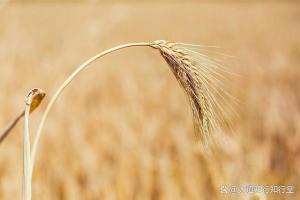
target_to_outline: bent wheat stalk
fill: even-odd
[[[30,200],[31,198],[31,177],[32,179],[31,172],[31,160],[30,153],[31,155],[30,145],[29,124],[29,114],[38,107],[45,96],[45,93],[41,90],[36,88],[31,90],[30,91],[26,97],[26,102],[24,114],[25,118],[24,122],[23,141],[23,198],[26,200]]]
[[[25,113],[25,110],[23,110],[20,114],[9,123],[3,130],[0,134],[0,143],[6,138],[11,131],[17,124],[20,119],[24,117]],[[36,90],[39,90],[39,95],[38,95],[34,98],[30,109],[30,113],[34,111],[40,104],[45,96],[45,93],[43,92],[39,89]],[[33,90],[35,90],[34,88]]]
[[[158,40],[156,41],[147,43],[131,43],[118,46],[104,51],[96,55],[83,63],[65,80],[52,97],[43,115],[36,133],[33,144],[31,155],[29,156],[30,164],[30,181],[31,179],[38,145],[45,122],[50,111],[59,96],[62,92],[81,71],[94,61],[108,54],[118,50],[135,46],[139,46],[150,47],[159,51],[162,56],[166,61],[178,81],[183,88],[189,99],[193,113],[193,116],[195,123],[196,132],[198,132],[204,144],[207,146],[211,139],[211,132],[218,127],[218,113],[222,113],[222,108],[216,99],[215,93],[211,91],[220,89],[220,82],[222,85],[222,76],[220,71],[223,70],[221,64],[216,60],[211,60],[206,54],[208,50],[202,49],[209,47],[207,46],[195,45]],[[27,154],[23,156],[28,156]]]

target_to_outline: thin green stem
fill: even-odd
[[[84,69],[90,64],[96,60],[104,56],[105,55],[124,48],[135,46],[150,46],[153,44],[151,43],[130,43],[128,44],[120,45],[104,51],[96,55],[85,62],[78,67],[63,83],[58,89],[55,93],[53,97],[51,99],[43,115],[40,123],[35,136],[31,154],[31,172],[30,176],[32,176],[37,149],[37,148],[41,135],[44,124],[51,109],[59,96],[67,85]]]

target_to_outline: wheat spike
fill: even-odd
[[[119,50],[131,47],[138,46],[150,47],[159,50],[164,59],[166,60],[175,76],[185,91],[190,101],[194,118],[196,131],[201,138],[205,146],[208,146],[212,140],[211,133],[214,129],[218,128],[217,123],[218,120],[223,111],[213,92],[211,92],[212,89],[217,90],[222,85],[221,76],[218,69],[222,69],[222,66],[216,61],[210,59],[210,57],[203,53],[192,50],[197,47],[203,48],[205,46],[171,42],[163,40],[158,40],[153,42],[130,43],[114,47],[104,51],[92,57],[80,65],[60,86],[54,94],[47,106],[41,120],[34,139],[31,155],[31,176],[33,169],[38,145],[46,119],[52,107],[65,88],[86,68],[92,63],[98,59],[106,55]],[[220,93],[219,97],[222,97],[222,93]],[[205,52],[208,50],[202,49]]]
[[[209,62],[204,62],[205,55],[200,54],[188,49],[189,45],[180,43],[171,42],[163,40],[153,42],[152,47],[159,50],[164,59],[165,59],[176,78],[185,91],[187,95],[192,109],[195,127],[197,135],[201,137],[201,141],[207,146],[211,140],[211,133],[213,130],[218,128],[218,114],[216,111],[222,112],[222,108],[218,103],[214,94],[210,90],[210,88],[218,88],[216,82],[219,81],[221,85],[223,82],[216,78],[221,75],[215,70],[217,66],[213,65],[214,68],[208,66]],[[190,45],[193,47],[196,45]]]

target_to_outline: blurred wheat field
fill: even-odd
[[[240,101],[236,107],[237,117],[233,118],[232,130],[225,130],[227,143],[218,147],[216,155],[207,155],[201,151],[195,140],[191,113],[186,97],[168,68],[157,52],[147,48],[133,48],[111,54],[94,63],[69,86],[56,104],[47,121],[39,149],[33,183],[33,199],[110,199],[114,200],[141,199],[163,200],[190,199],[252,199],[250,194],[222,194],[219,190],[222,185],[254,184],[259,185],[294,185],[295,194],[269,194],[264,198],[273,200],[282,199],[296,200],[300,198],[300,86],[300,7],[298,3],[270,3],[257,3],[199,4],[195,3],[159,4],[152,3],[126,4],[8,4],[0,9],[0,128],[5,126],[24,107],[24,97],[29,88],[40,87],[47,93],[46,103],[63,80],[83,61],[101,51],[119,44],[160,39],[221,46],[236,57],[235,65],[240,76],[228,91]],[[22,124],[19,125],[0,147],[0,199],[21,199],[22,188]],[[31,116],[31,134],[33,134],[46,102]]]

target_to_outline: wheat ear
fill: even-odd
[[[32,150],[30,158],[31,176],[33,171],[37,148],[45,122],[50,111],[57,99],[67,85],[84,69],[90,64],[103,56],[118,50],[135,46],[144,46],[153,48],[159,50],[162,56],[167,62],[176,78],[184,89],[190,101],[194,117],[196,130],[201,133],[204,144],[208,145],[210,138],[210,134],[213,129],[217,127],[216,113],[214,108],[218,108],[222,110],[215,97],[210,91],[210,88],[215,88],[215,82],[220,79],[215,78],[220,75],[217,70],[219,67],[216,62],[212,61],[204,54],[193,51],[192,48],[201,46],[173,42],[169,42],[164,40],[160,40],[148,43],[131,43],[122,45],[109,49],[98,54],[81,64],[62,84],[51,99],[43,115],[35,136]]]
[[[231,57],[231,56],[221,53],[215,51],[216,46],[209,46],[189,44],[165,41],[166,40],[156,40],[152,45],[152,47],[159,50],[161,55],[165,59],[174,75],[184,90],[189,100],[193,115],[196,136],[200,137],[200,141],[207,150],[210,143],[211,144],[216,136],[211,134],[218,132],[221,123],[227,123],[225,115],[232,110],[230,110],[231,101],[233,97],[224,89],[224,82],[228,81],[225,73],[233,74],[226,67],[225,69],[223,61],[224,57]],[[214,58],[210,53],[217,54],[219,58]],[[228,109],[225,109],[227,105]]]
[[[215,120],[212,115],[211,105],[209,100],[216,101],[213,99],[209,99],[209,92],[206,85],[204,76],[202,76],[206,74],[201,74],[199,67],[191,55],[185,49],[181,47],[179,43],[170,42],[162,40],[155,41],[153,47],[159,49],[161,54],[168,64],[174,75],[181,85],[185,91],[189,100],[192,109],[195,126],[196,131],[202,133],[197,135],[203,138],[201,139],[207,147],[210,139],[209,135],[211,130],[214,125],[216,125]]]

